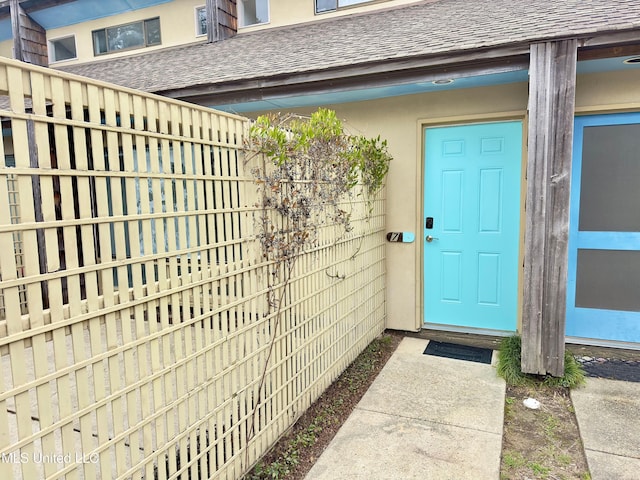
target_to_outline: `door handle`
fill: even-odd
[[[430,236],[432,235],[427,235],[425,239],[428,243],[432,242],[434,240],[438,240],[438,238],[436,237]]]

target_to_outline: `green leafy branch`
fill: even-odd
[[[352,231],[350,213],[343,207],[358,184],[362,186],[371,215],[375,196],[382,188],[391,158],[387,149],[387,142],[377,138],[371,139],[346,134],[342,123],[333,110],[320,109],[308,117],[289,114],[260,116],[251,127],[245,143],[247,161],[258,159],[257,165],[251,170],[258,188],[257,239],[260,245],[262,257],[268,266],[268,311],[264,314],[274,319],[271,341],[258,385],[255,404],[246,439],[248,443],[254,435],[255,418],[261,401],[264,384],[288,287],[296,261],[305,251],[316,243],[320,227],[333,226],[345,232]]]

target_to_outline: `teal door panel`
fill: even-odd
[[[566,331],[568,336],[590,339],[640,343],[640,189],[640,113],[579,116],[575,120],[570,209]]]
[[[471,125],[427,128],[425,134],[424,235],[424,323],[498,330],[515,331],[517,316],[517,296],[522,138],[522,123],[515,121]],[[427,218],[432,219],[432,228],[428,228]]]

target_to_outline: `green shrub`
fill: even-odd
[[[563,377],[556,377],[549,375],[535,375],[523,373],[521,369],[521,338],[517,334],[503,339],[500,346],[497,367],[497,372],[500,377],[504,378],[507,383],[514,386],[528,386],[543,385],[551,387],[562,387],[573,388],[584,384],[585,380],[585,374],[583,368],[577,361],[573,355],[565,351],[564,357],[565,369]]]

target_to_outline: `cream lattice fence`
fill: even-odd
[[[255,187],[244,163],[241,146],[247,119],[9,60],[0,60],[0,117],[3,135],[0,151],[0,478],[168,479],[239,478],[385,326],[384,287],[383,200],[377,200],[370,218],[363,203],[351,202],[354,231],[340,237],[331,227],[323,228],[316,245],[299,260],[289,288],[290,301],[277,328],[266,306],[268,268],[254,242]],[[259,379],[274,335],[275,345],[256,417],[252,417]],[[254,422],[255,436],[246,444],[249,422]]]

